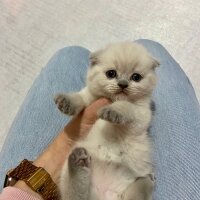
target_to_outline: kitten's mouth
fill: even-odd
[[[118,95],[126,95],[127,97],[127,95],[126,91],[122,90],[121,90],[115,94]]]
[[[113,101],[122,100],[127,100],[129,97],[127,91],[121,90],[119,90],[114,93],[113,94],[111,97],[112,102]]]

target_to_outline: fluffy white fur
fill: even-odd
[[[152,91],[156,83],[155,68],[159,63],[150,55],[144,47],[136,43],[126,42],[111,44],[104,49],[91,54],[90,57],[91,65],[89,68],[87,76],[87,85],[79,93],[58,95],[56,98],[56,102],[60,110],[65,113],[73,115],[78,113],[87,106],[100,97],[105,97],[110,99],[113,103],[101,109],[98,113],[99,118],[96,122],[86,138],[78,142],[75,147],[84,147],[91,157],[91,166],[84,169],[88,171],[78,175],[82,177],[83,182],[80,181],[79,185],[71,187],[73,180],[69,179],[68,158],[66,161],[62,171],[60,187],[63,200],[81,199],[102,200],[135,199],[129,196],[136,194],[136,199],[151,199],[151,195],[139,198],[141,191],[141,187],[139,193],[137,186],[134,185],[138,177],[147,177],[152,173],[151,150],[151,146],[147,132],[152,115],[150,107],[151,97]],[[116,70],[117,74],[116,78],[108,79],[105,73],[109,70]],[[141,74],[142,78],[139,82],[131,81],[131,75],[135,73]],[[118,85],[119,80],[126,80],[128,83],[128,87],[122,90]],[[74,197],[69,190],[74,190],[74,193],[80,193],[78,197]],[[83,189],[89,183],[90,190]],[[82,197],[87,193],[88,197]]]

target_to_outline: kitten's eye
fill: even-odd
[[[131,81],[132,80],[136,82],[139,82],[143,77],[139,74],[138,73],[134,73],[131,77]]]
[[[116,77],[117,76],[117,72],[114,70],[109,70],[106,72],[106,76],[111,79]]]

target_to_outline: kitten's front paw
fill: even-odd
[[[108,121],[112,123],[120,124],[124,124],[128,122],[128,120],[119,112],[113,108],[111,107],[113,106],[106,106],[102,108],[98,111],[98,117],[104,120]]]
[[[91,163],[91,158],[85,148],[75,148],[69,156],[68,164],[69,166],[70,167],[74,169],[78,167],[79,168],[80,168],[84,167],[89,168]]]
[[[72,100],[71,100],[70,96],[69,96],[65,94],[59,94],[55,96],[54,101],[56,104],[59,110],[65,114],[70,115],[74,115],[76,111],[76,109],[74,105],[73,104]]]

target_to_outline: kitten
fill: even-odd
[[[90,65],[87,76],[87,85],[80,92],[69,94],[60,94],[55,97],[55,102],[60,111],[68,115],[76,115],[94,101],[101,97],[105,97],[111,100],[112,104],[105,106],[98,111],[98,119],[90,131],[87,137],[77,143],[66,161],[62,170],[60,186],[62,200],[150,200],[152,195],[153,183],[151,176],[152,172],[151,153],[151,146],[147,132],[151,119],[152,113],[150,107],[152,91],[156,83],[155,68],[160,64],[147,51],[144,47],[136,43],[127,42],[112,44],[103,49],[90,54]]]

